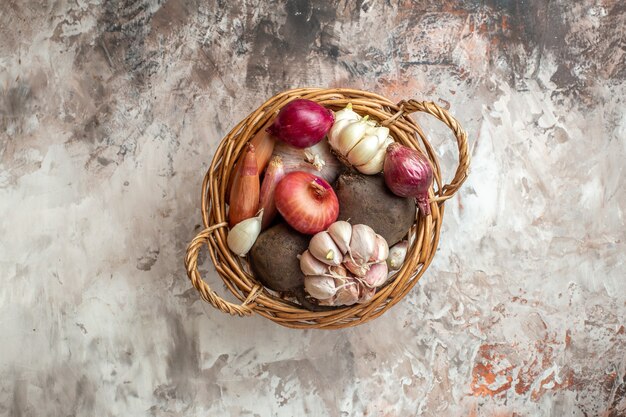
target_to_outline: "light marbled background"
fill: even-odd
[[[488,1],[341,1],[335,6],[303,0],[253,1],[197,1],[2,0],[0,14],[0,415],[21,416],[209,415],[214,416],[442,416],[626,416],[626,233],[624,225],[626,158],[625,51],[626,4],[618,0]],[[357,86],[395,99],[416,98],[447,104],[470,132],[473,160],[471,175],[459,195],[448,203],[443,235],[435,261],[417,287],[384,317],[361,327],[336,332],[287,330],[259,317],[231,318],[202,303],[182,271],[183,252],[200,221],[198,192],[217,142],[232,126],[271,95],[287,88],[306,86]],[[450,178],[455,166],[455,148],[448,131],[424,118]],[[212,270],[207,280],[223,291]]]

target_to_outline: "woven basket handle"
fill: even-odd
[[[252,315],[253,311],[248,305],[254,302],[262,288],[259,284],[254,286],[245,300],[241,305],[231,303],[223,299],[214,292],[205,281],[203,281],[198,270],[197,261],[200,248],[208,243],[209,238],[213,231],[221,227],[225,227],[228,223],[219,223],[203,230],[192,240],[188,246],[185,259],[185,265],[187,274],[193,285],[200,293],[202,298],[221,311],[231,315],[246,316]]]
[[[456,119],[449,114],[448,111],[431,102],[423,102],[412,100],[402,101],[398,104],[402,113],[425,112],[435,117],[448,126],[453,132],[457,140],[459,156],[459,164],[454,177],[451,183],[443,186],[439,195],[435,200],[438,201],[443,201],[453,196],[467,178],[470,159],[467,142],[467,134]]]

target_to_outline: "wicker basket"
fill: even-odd
[[[303,88],[283,92],[271,98],[233,128],[220,144],[203,182],[202,189],[202,215],[205,228],[192,240],[187,249],[185,264],[188,276],[202,298],[221,311],[233,315],[246,316],[255,312],[281,325],[294,328],[314,328],[335,329],[353,326],[369,321],[381,315],[404,297],[423,275],[433,258],[438,244],[444,212],[444,202],[456,192],[467,177],[469,161],[466,133],[457,121],[444,109],[431,102],[405,101],[395,104],[383,97],[366,91],[339,88],[333,89]],[[433,164],[435,183],[431,192],[431,216],[418,216],[411,231],[415,236],[403,266],[384,287],[379,289],[373,298],[368,303],[338,308],[331,311],[312,312],[295,303],[282,298],[262,286],[251,273],[246,260],[231,253],[225,243],[228,231],[225,198],[226,187],[233,168],[247,141],[287,103],[296,98],[310,99],[336,111],[352,103],[354,110],[362,115],[369,114],[371,118],[390,128],[391,134],[396,141],[425,153]],[[407,115],[414,112],[425,112],[445,123],[452,131],[458,143],[459,164],[451,184],[443,185],[438,160],[420,126]],[[236,304],[226,301],[213,291],[200,275],[197,265],[199,251],[206,243],[214,265],[226,286],[242,303]]]

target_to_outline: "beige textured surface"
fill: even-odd
[[[380,416],[621,416],[626,414],[626,268],[625,185],[626,131],[624,35],[626,11],[621,1],[458,2],[341,1],[334,7],[301,0],[267,2],[137,1],[6,1],[0,7],[0,416],[210,415],[215,416]],[[287,330],[259,317],[231,318],[202,303],[188,282],[182,263],[185,246],[200,223],[198,190],[218,140],[237,122],[276,91],[308,85],[364,88],[395,99],[432,100],[451,109],[471,135],[472,171],[460,194],[447,204],[442,239],[435,261],[414,291],[381,319],[357,328],[334,332]],[[455,168],[455,146],[441,127],[422,118],[442,158],[444,173]]]

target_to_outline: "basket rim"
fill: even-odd
[[[445,201],[454,195],[468,175],[469,159],[467,135],[459,123],[444,109],[431,102],[421,102],[414,100],[402,101],[396,104],[378,94],[359,89],[306,87],[284,91],[273,96],[233,127],[219,143],[202,183],[202,217],[205,228],[190,243],[185,260],[186,269],[193,286],[199,291],[203,299],[222,311],[234,315],[246,316],[256,313],[286,327],[335,329],[359,325],[382,315],[403,298],[416,284],[423,275],[432,261],[439,241]],[[394,273],[386,285],[378,290],[372,299],[365,303],[339,307],[328,311],[312,311],[275,295],[256,280],[250,270],[247,258],[240,258],[230,252],[226,244],[227,233],[225,191],[231,171],[249,139],[274,116],[283,105],[297,98],[310,99],[334,110],[344,107],[350,102],[357,113],[366,114],[389,128],[394,140],[421,152],[430,160],[433,167],[434,183],[429,192],[431,199],[431,216],[417,215],[411,231],[415,237],[407,252],[406,260],[401,269]],[[451,129],[457,141],[459,153],[459,165],[451,184],[443,184],[438,157],[418,123],[408,116],[414,112],[424,112],[436,117]],[[197,268],[198,252],[206,244],[213,264],[226,287],[242,304],[229,303],[217,295],[201,277]]]

